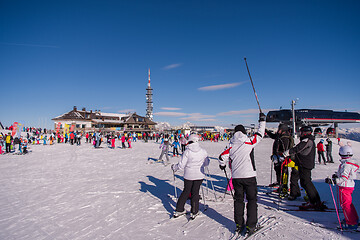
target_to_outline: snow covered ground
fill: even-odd
[[[31,152],[27,155],[0,155],[0,239],[124,239],[228,239],[235,228],[233,220],[233,201],[229,194],[223,199],[226,180],[215,159],[224,148],[227,142],[200,142],[213,159],[209,167],[208,189],[204,180],[204,194],[208,209],[196,219],[188,223],[186,218],[168,219],[175,209],[174,192],[174,183],[177,187],[177,194],[180,194],[183,187],[182,173],[177,171],[175,182],[170,167],[154,162],[160,155],[159,144],[151,141],[149,143],[135,142],[132,149],[110,149],[104,145],[96,150],[89,144],[84,143],[80,146],[65,144],[30,146]],[[335,212],[287,212],[276,209],[289,202],[284,199],[280,202],[264,193],[270,189],[260,186],[270,184],[270,157],[273,140],[265,138],[255,150],[259,189],[258,198],[258,217],[274,216],[276,220],[270,228],[253,238],[258,239],[360,239],[359,233],[341,233],[337,230],[317,227],[313,224],[318,224],[331,228],[336,228],[338,220]],[[333,174],[338,166],[338,146],[334,144],[333,153],[335,164],[317,165],[313,172],[313,179],[322,199],[329,207],[334,208],[329,185],[324,182],[324,178]],[[352,200],[360,214],[360,184],[358,180]],[[352,141],[356,159],[360,159],[360,143]],[[171,158],[172,163],[178,162],[178,157]],[[212,191],[210,179],[214,185],[216,192]],[[201,199],[200,209],[204,210],[204,203]],[[301,204],[300,200],[289,204]],[[191,209],[188,204],[185,209]]]

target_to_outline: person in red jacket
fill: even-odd
[[[320,165],[321,163],[321,158],[323,159],[324,165],[326,165],[325,154],[324,156],[325,151],[323,143],[324,141],[322,138],[319,143],[317,144],[318,160]]]

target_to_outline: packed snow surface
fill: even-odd
[[[176,172],[175,181],[170,167],[154,161],[160,156],[159,144],[153,141],[145,142],[140,141],[132,143],[132,149],[111,149],[102,144],[100,149],[94,149],[91,144],[84,143],[80,146],[66,144],[44,145],[30,145],[30,153],[26,155],[5,154],[0,156],[0,239],[114,239],[229,239],[235,228],[233,217],[233,201],[231,195],[223,194],[227,183],[224,172],[219,169],[216,158],[229,142],[200,142],[201,146],[206,149],[211,160],[207,182],[203,181],[203,198],[200,202],[200,210],[208,209],[193,221],[188,222],[186,216],[175,219],[170,219],[176,204],[174,185],[179,196],[183,187],[182,172]],[[277,218],[268,229],[253,238],[258,239],[360,239],[359,233],[341,232],[335,229],[338,224],[337,212],[306,212],[277,210],[287,204],[300,205],[302,199],[291,202],[264,194],[271,189],[267,187],[271,180],[271,163],[270,158],[273,140],[265,138],[255,149],[258,187],[258,217],[273,217]],[[328,207],[334,208],[331,192],[328,184],[324,183],[325,178],[332,175],[338,169],[338,149],[337,140],[333,139],[333,155],[335,163],[324,165],[317,164],[312,173],[313,179],[322,199]],[[360,184],[357,180],[353,198],[355,206],[360,214]],[[352,141],[355,159],[360,157],[360,143]],[[179,157],[170,157],[172,163],[177,163]],[[336,186],[332,188],[336,200]],[[321,225],[328,228],[322,228],[314,225]],[[185,209],[190,210],[188,203]],[[344,215],[340,212],[341,220]]]

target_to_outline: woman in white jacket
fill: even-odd
[[[195,134],[189,135],[189,137],[186,149],[178,163],[171,166],[172,170],[175,172],[178,170],[184,170],[184,188],[182,193],[179,198],[176,206],[176,210],[173,217],[175,218],[185,214],[186,212],[184,208],[186,202],[191,192],[191,211],[190,216],[193,220],[198,214],[199,210],[199,202],[200,196],[199,194],[200,188],[204,178],[204,168],[209,165],[210,160],[209,159],[206,151],[202,148],[200,146],[198,142],[200,138]]]

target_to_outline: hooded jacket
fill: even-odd
[[[207,152],[203,149],[200,146],[198,142],[195,142],[190,144],[186,146],[186,149],[178,163],[173,166],[173,171],[182,170],[184,171],[184,178],[188,180],[199,180],[204,179],[205,174],[204,169],[204,167],[208,166],[210,161]]]
[[[222,153],[220,155],[219,159],[220,165],[224,166],[230,160],[231,162],[232,178],[245,178],[256,177],[256,171],[251,159],[250,154],[255,146],[260,142],[264,135],[265,129],[265,121],[261,121],[259,124],[259,128],[257,133],[256,133],[251,137],[249,137],[240,131],[236,132],[230,141],[230,147]]]
[[[316,148],[314,140],[314,136],[310,135],[306,135],[306,136],[300,138],[301,141],[294,147],[289,150],[289,154],[295,154],[295,162],[297,166],[303,167],[310,170],[314,168],[315,166],[315,150]]]
[[[340,159],[341,164],[339,166],[338,170],[336,174],[339,178],[336,178],[336,184],[341,187],[355,187],[355,183],[354,179],[356,179],[356,173],[359,169],[359,164],[354,160],[350,158],[342,158],[344,159]]]

